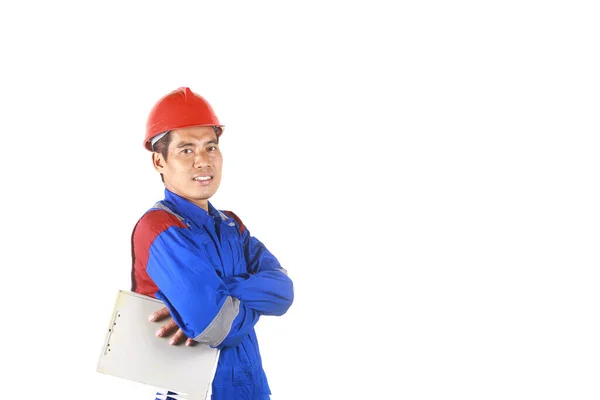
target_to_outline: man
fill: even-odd
[[[180,88],[162,97],[150,111],[144,145],[152,154],[153,167],[160,174],[165,187],[165,198],[145,213],[135,226],[132,238],[132,291],[161,299],[167,306],[151,316],[151,321],[158,321],[169,315],[173,318],[159,329],[156,336],[168,336],[176,330],[169,343],[175,345],[185,338],[187,346],[199,341],[221,350],[212,388],[212,400],[269,399],[270,391],[263,368],[254,327],[261,315],[283,315],[293,303],[293,284],[277,260],[258,239],[252,237],[240,219],[233,212],[217,210],[209,201],[218,189],[221,180],[222,158],[218,142],[224,130],[208,102],[188,88]]]

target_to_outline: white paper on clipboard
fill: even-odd
[[[182,345],[174,346],[168,345],[167,340],[155,337],[155,331],[162,325],[148,322],[148,316],[164,306],[163,301],[132,292],[120,290],[106,334],[97,369],[98,372],[149,385],[162,389],[177,392],[180,399],[203,400],[210,397],[212,382],[218,362],[219,351],[203,343],[190,347]]]

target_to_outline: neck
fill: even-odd
[[[208,200],[201,200],[193,201],[195,200],[190,200],[192,203],[203,209],[208,212],[209,208],[208,207]]]

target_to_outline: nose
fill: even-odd
[[[200,151],[195,154],[194,161],[194,167],[197,168],[201,168],[206,167],[210,165],[210,163],[208,155],[205,151]]]

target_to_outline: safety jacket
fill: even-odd
[[[165,198],[145,213],[136,224],[132,237],[132,291],[157,298],[164,302],[180,329],[190,338],[221,350],[212,388],[212,400],[268,399],[270,391],[263,368],[254,326],[262,315],[283,315],[293,303],[293,283],[277,260],[258,239],[254,238],[234,212],[216,210],[210,203],[208,212],[165,188]]]

